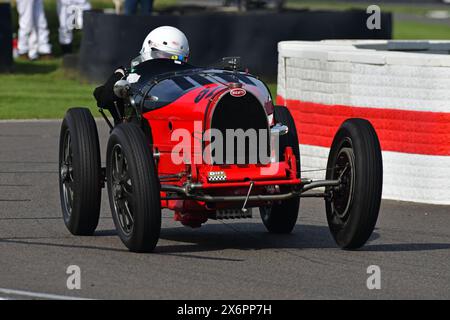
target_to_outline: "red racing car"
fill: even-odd
[[[301,173],[299,143],[295,123],[287,107],[273,105],[270,91],[262,81],[247,72],[237,71],[237,59],[226,59],[224,68],[200,68],[174,61],[157,59],[146,62],[129,71],[128,78],[115,83],[114,92],[124,100],[124,108],[115,107],[121,119],[113,125],[103,111],[99,110],[110,127],[106,158],[106,167],[102,169],[97,125],[87,108],[73,108],[68,110],[62,123],[60,137],[60,195],[64,222],[73,235],[92,235],[98,225],[102,187],[107,186],[113,219],[119,236],[129,250],[135,252],[150,252],[157,246],[161,228],[161,210],[165,207],[174,211],[174,219],[187,226],[198,227],[209,219],[238,219],[251,217],[253,211],[259,210],[263,222],[270,233],[290,233],[296,224],[301,197],[319,197],[325,200],[327,218],[330,230],[338,246],[345,249],[354,249],[363,246],[373,232],[379,212],[382,188],[382,160],[380,146],[375,130],[368,121],[361,119],[349,119],[342,124],[333,141],[326,169],[326,180],[316,181],[303,177]]]

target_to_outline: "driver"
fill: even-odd
[[[163,26],[155,29],[148,34],[143,43],[142,48],[138,57],[132,61],[132,67],[136,67],[137,65],[152,59],[170,59],[183,62],[187,62],[189,57],[189,46],[188,41],[184,33],[175,27],[167,26]],[[125,68],[119,66],[109,78],[104,85],[97,87],[94,91],[94,96],[97,101],[98,108],[109,109],[116,123],[120,120],[120,116],[114,106],[115,103],[122,113],[123,105],[121,99],[116,96],[113,91],[114,84],[126,76],[130,77],[137,74],[127,75]]]

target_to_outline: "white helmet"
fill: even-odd
[[[148,34],[144,41],[142,48],[140,52],[142,61],[161,58],[166,59],[172,59],[187,62],[189,55],[189,45],[186,36],[177,28],[169,26],[163,26],[155,29]]]

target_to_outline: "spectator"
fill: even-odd
[[[141,14],[151,14],[153,10],[153,0],[125,0],[125,14],[129,15],[133,15],[137,13],[138,2],[140,4]]]
[[[116,14],[120,14],[121,12],[124,1],[125,0],[113,0],[113,2],[115,6],[115,10]]]
[[[59,20],[59,41],[63,54],[72,53],[73,29],[81,29],[83,22],[82,18],[83,11],[91,9],[91,3],[87,0],[57,0],[57,12]]]
[[[50,56],[52,52],[49,42],[49,32],[44,10],[43,0],[17,0],[17,9],[19,17],[18,46],[18,53],[21,57],[27,55],[30,60],[37,60],[41,56]]]

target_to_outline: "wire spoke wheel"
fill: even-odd
[[[333,222],[337,224],[345,224],[348,218],[352,202],[354,189],[354,182],[355,178],[354,174],[355,170],[354,165],[354,154],[352,148],[344,147],[340,151],[337,157],[332,176],[334,180],[339,179],[342,183],[337,187],[333,187],[330,191],[331,196],[330,198],[331,202],[332,216]]]
[[[126,123],[115,126],[108,140],[106,175],[108,191],[113,220],[119,237],[129,250],[135,252],[153,252],[159,238],[161,226],[161,212],[160,189],[150,145],[141,128],[133,124]]]
[[[112,170],[113,200],[120,227],[125,234],[128,235],[133,231],[134,222],[132,200],[132,183],[128,171],[128,165],[127,160],[123,153],[121,145],[115,145],[112,152],[113,157]]]
[[[62,160],[60,166],[60,178],[62,183],[63,193],[63,198],[64,204],[67,210],[68,218],[72,214],[73,202],[73,197],[74,193],[73,188],[74,181],[73,176],[73,155],[71,143],[71,137],[70,132],[68,129],[65,133],[63,145],[63,153]]]

